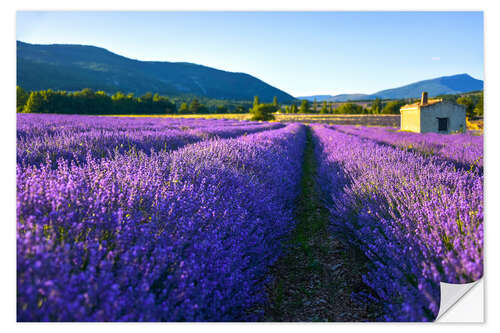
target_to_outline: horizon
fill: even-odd
[[[16,26],[16,40],[32,44],[70,44],[100,47],[121,56],[142,61],[186,62],[230,72],[236,72],[249,74],[295,97],[319,95],[368,94],[438,77],[465,74],[484,81],[483,12],[75,12],[42,12],[18,11]],[[294,24],[289,24],[290,18],[303,19],[305,24],[297,28]],[[175,36],[164,34],[158,35],[159,30],[176,32]],[[337,35],[332,33],[346,28],[350,31]],[[121,25],[122,19],[128,19],[128,27]],[[123,40],[123,36],[134,36],[138,38]],[[96,23],[90,27],[87,23],[91,18]],[[402,23],[401,29],[393,29],[395,24]],[[425,48],[414,51],[424,41]],[[391,38],[379,38],[389,32]],[[185,29],[178,30],[180,21]],[[69,24],[73,33],[68,35]],[[276,55],[275,50],[285,50]],[[409,40],[408,35],[416,39]]]

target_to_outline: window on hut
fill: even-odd
[[[437,118],[438,120],[438,131],[448,131],[448,119],[450,118]]]

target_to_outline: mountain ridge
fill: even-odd
[[[127,93],[132,92],[138,95],[148,92],[157,93],[165,95],[194,95],[219,99],[250,100],[257,94],[262,101],[271,101],[275,95],[281,103],[294,100],[293,96],[249,74],[241,72],[233,72],[217,69],[203,65],[186,62],[144,61],[128,58],[112,52],[104,48],[89,45],[69,44],[31,44],[17,41],[17,84],[28,90],[37,90],[48,89],[73,91],[88,88],[105,91],[111,93],[122,91]]]
[[[482,90],[484,86],[484,81],[473,78],[468,74],[464,73],[454,75],[438,77],[419,81],[398,87],[389,89],[382,90],[372,94],[351,94],[329,95],[317,95],[298,97],[296,99],[307,99],[311,101],[315,99],[319,102],[325,101],[342,102],[352,100],[372,100],[376,98],[387,99],[392,99],[415,98],[420,97],[422,91],[427,91],[430,97],[445,94],[450,94],[465,93],[473,91]]]

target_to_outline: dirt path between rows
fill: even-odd
[[[310,127],[308,128],[306,149],[304,160],[304,173],[302,181],[302,191],[297,204],[297,226],[288,244],[286,254],[272,267],[273,282],[268,286],[269,300],[264,309],[264,321],[289,322],[311,322],[338,321],[342,322],[363,321],[376,321],[382,314],[379,306],[353,301],[352,292],[371,292],[362,281],[363,259],[355,250],[348,248],[333,236],[328,229],[329,219],[329,213],[321,201],[318,187],[315,181],[316,175],[316,164]]]

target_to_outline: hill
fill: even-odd
[[[330,95],[318,95],[314,96],[298,97],[300,99],[304,99],[321,101],[325,100],[330,101],[367,100],[376,98],[387,99],[415,98],[420,96],[423,91],[427,91],[430,96],[434,96],[448,94],[456,94],[482,90],[483,88],[483,81],[474,78],[467,74],[459,74],[457,75],[440,77],[432,79],[420,81],[403,86],[395,88],[380,91],[373,94],[345,94],[332,96]]]
[[[384,99],[412,98],[419,97],[423,91],[427,91],[430,97],[445,94],[453,94],[464,93],[472,91],[483,90],[483,81],[473,78],[467,74],[459,74],[457,75],[440,77],[433,79],[421,81],[393,89],[382,90],[372,95]]]
[[[275,95],[281,103],[293,100],[292,96],[246,73],[229,72],[191,63],[179,62],[141,61],[127,58],[113,53],[103,48],[93,46],[60,44],[48,45],[37,45],[17,41],[17,84],[28,90],[39,90],[46,89],[74,91],[89,88],[96,90],[102,90],[109,93],[120,91],[127,93],[132,92],[139,95],[149,92],[172,96],[193,95],[217,99],[252,100],[255,95],[259,96],[262,101],[271,101]]]

